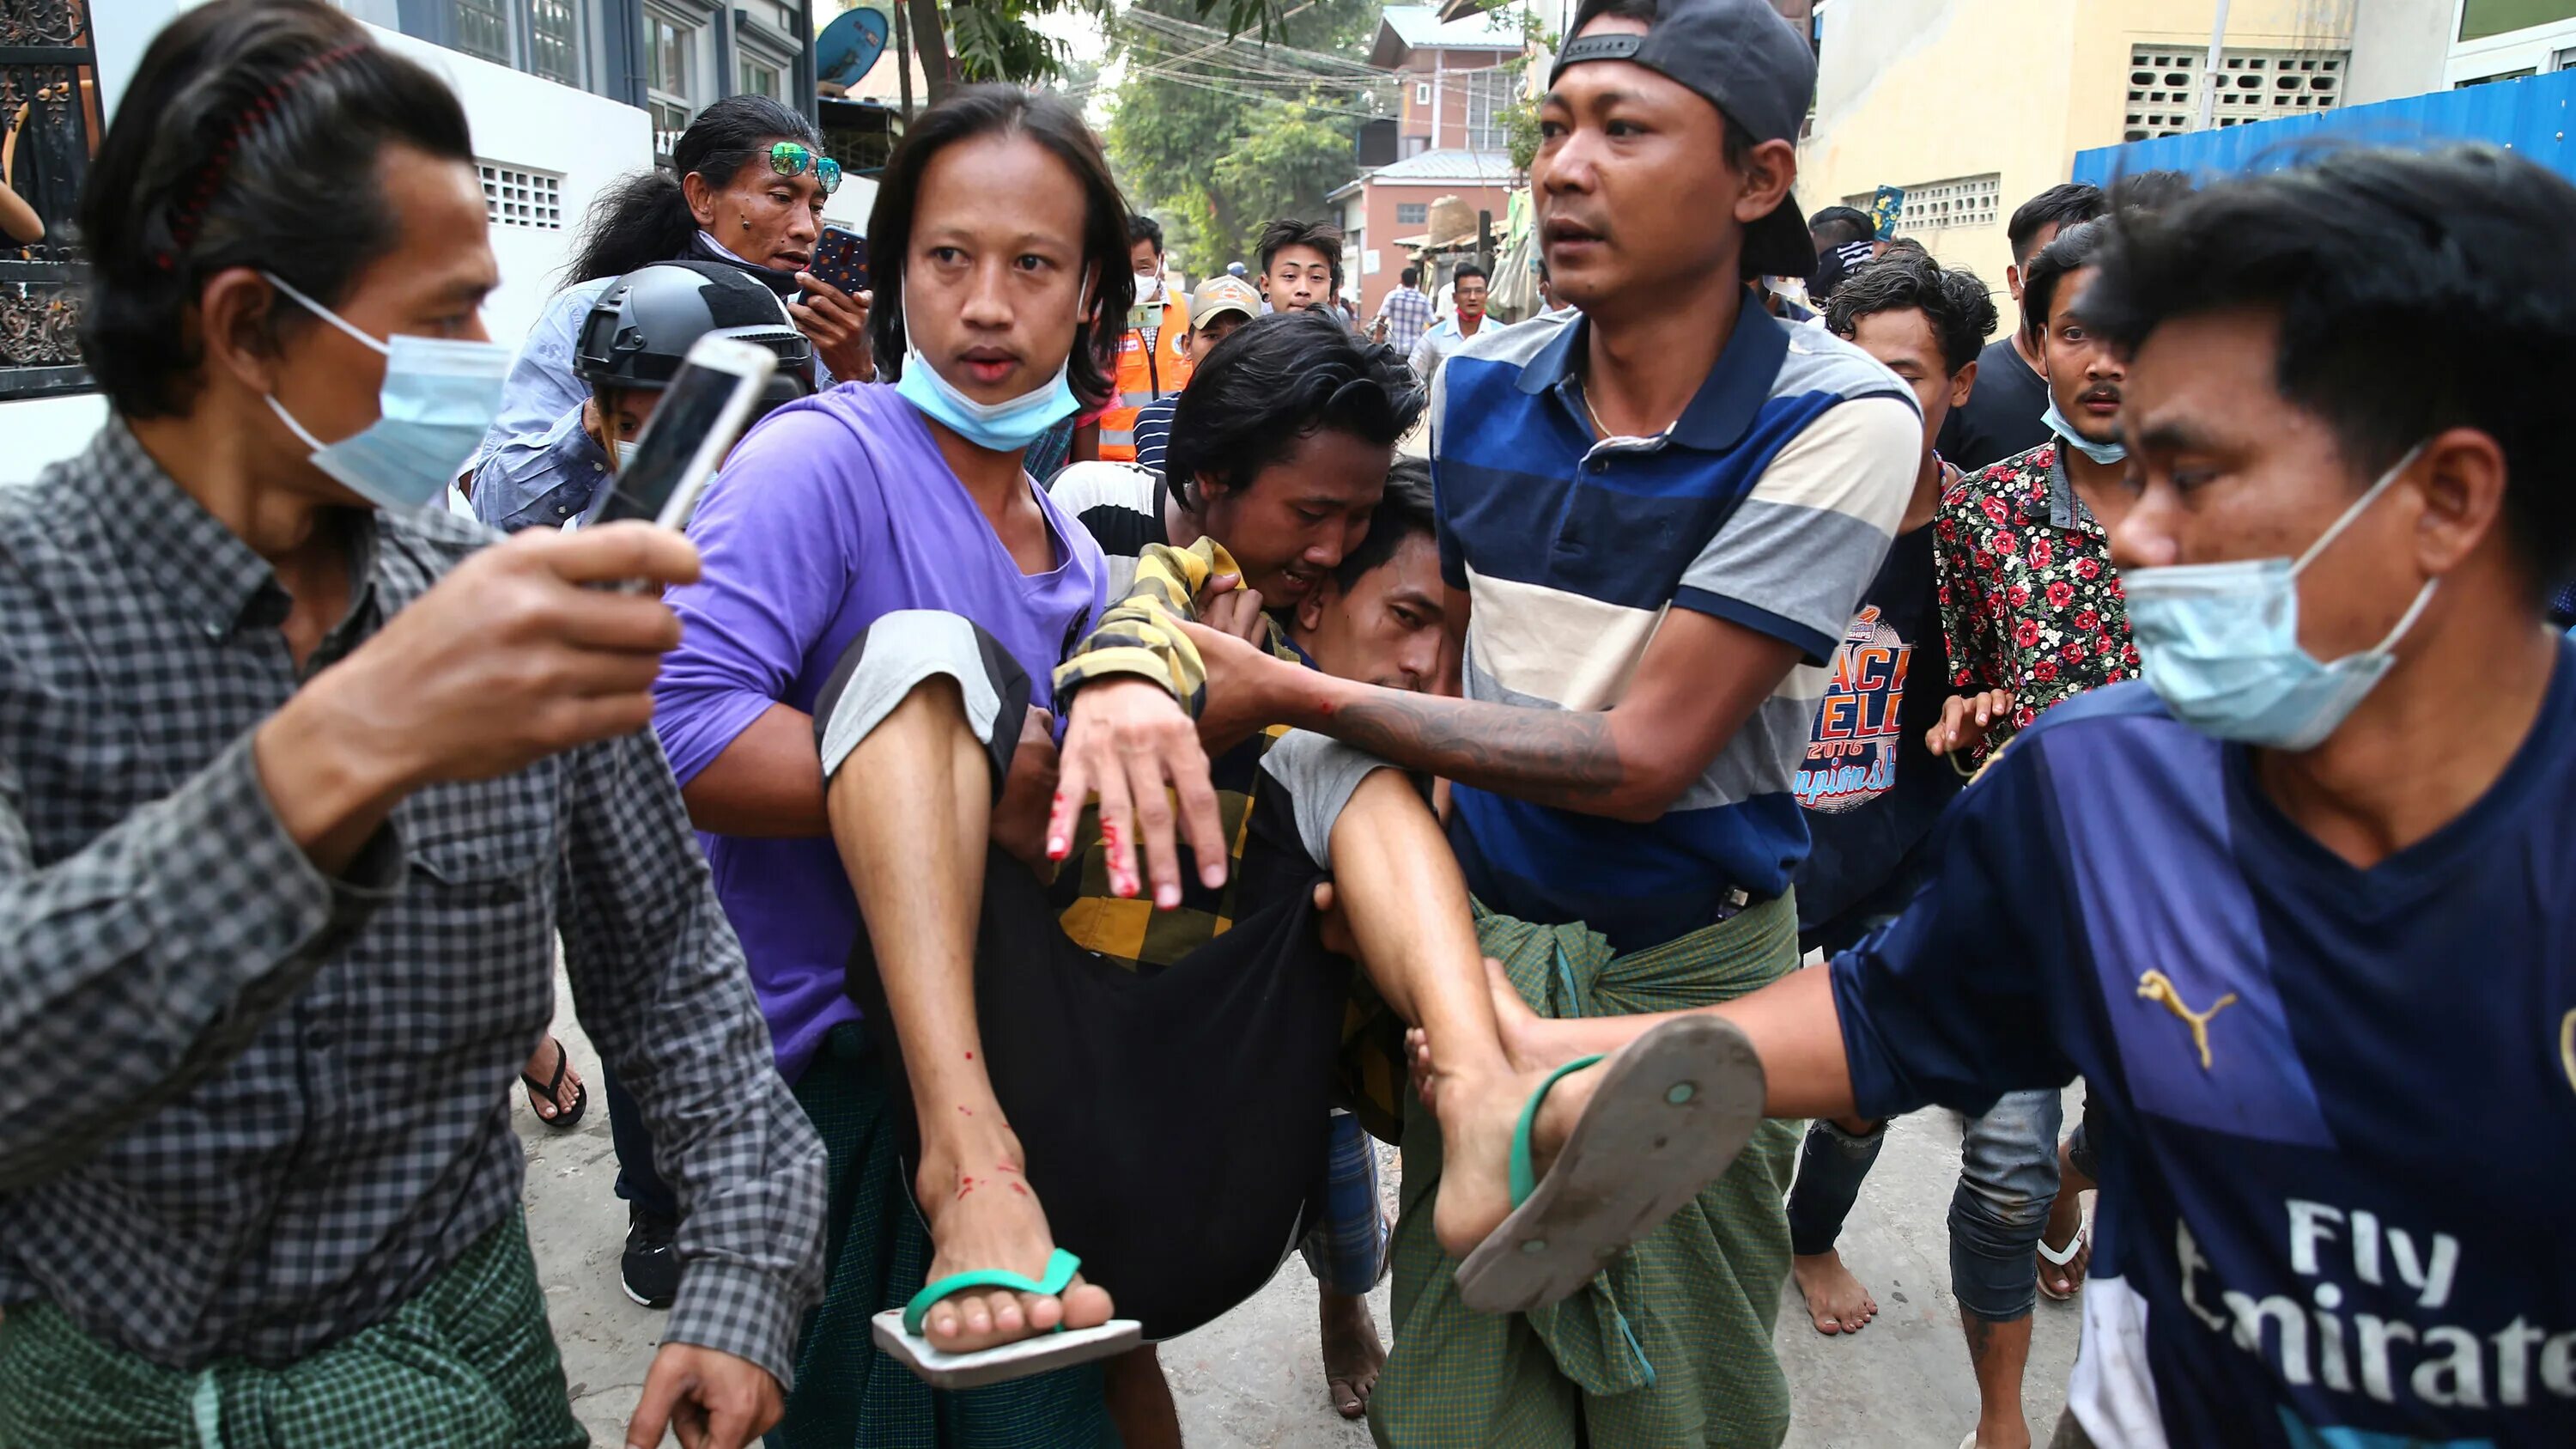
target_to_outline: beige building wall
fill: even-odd
[[[2000,179],[1991,223],[1901,230],[1921,240],[1945,265],[1969,267],[1988,283],[2013,326],[2004,273],[2010,259],[2005,222],[2021,202],[2068,177],[2076,151],[2119,142],[2124,130],[2133,44],[2171,45],[2206,51],[2216,0],[1843,0],[1825,11],[1814,130],[1800,148],[1799,200],[1809,212],[1888,185],[1915,188],[1992,174]],[[2354,0],[2231,0],[2226,40],[2232,46],[2269,49],[2341,48],[2349,44]]]

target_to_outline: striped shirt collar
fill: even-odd
[[[1769,396],[1789,347],[1788,329],[1756,302],[1748,289],[1732,332],[1711,373],[1664,437],[1703,452],[1722,452],[1740,443]],[[1551,390],[1578,420],[1590,424],[1580,394],[1580,373],[1590,326],[1589,317],[1578,312],[1524,365],[1518,385],[1526,395]]]

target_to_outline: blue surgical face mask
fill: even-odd
[[[975,402],[943,377],[919,350],[905,319],[906,357],[894,389],[916,408],[978,446],[996,452],[1022,451],[1055,424],[1079,410],[1079,404],[1068,383],[1070,355],[1048,382],[1016,398],[993,404]],[[1080,295],[1090,296],[1088,273]]]
[[[2384,492],[2421,451],[2420,443],[2367,490],[2298,559],[2276,558],[2135,570],[2122,575],[2130,624],[2141,651],[2146,680],[2177,720],[2214,737],[2291,751],[2311,749],[2329,737],[2394,665],[2393,648],[2422,614],[2440,581],[2428,580],[2390,633],[2374,647],[2322,664],[2299,645],[2297,576]]]
[[[2117,441],[2105,444],[2098,444],[2085,439],[2060,409],[2052,393],[2042,419],[2058,437],[2096,463],[2106,465],[2122,462],[2127,456],[2125,445]]]
[[[276,276],[262,272],[282,293],[387,359],[378,420],[353,436],[326,445],[289,414],[272,393],[265,400],[284,424],[311,449],[314,466],[382,509],[415,510],[437,505],[498,414],[512,352],[499,344],[398,334],[384,341],[374,338]]]

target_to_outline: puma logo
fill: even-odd
[[[2204,1072],[2211,1069],[2212,1057],[2208,1033],[2209,1022],[2220,1011],[2238,1000],[2237,994],[2231,992],[2220,997],[2205,1010],[2195,1012],[2184,1002],[2172,981],[2160,970],[2150,969],[2141,975],[2136,995],[2142,999],[2157,1001],[2188,1026]]]

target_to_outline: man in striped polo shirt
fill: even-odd
[[[1839,338],[1781,323],[1748,297],[1748,279],[1811,272],[1814,250],[1790,193],[1815,64],[1805,42],[1760,0],[1587,0],[1551,80],[1532,177],[1552,283],[1580,312],[1476,338],[1442,367],[1431,407],[1439,539],[1464,699],[1380,690],[1298,669],[1205,630],[1191,630],[1208,672],[1200,729],[1219,736],[1238,719],[1313,728],[1453,783],[1449,837],[1478,901],[1481,944],[1543,1016],[1601,1016],[1709,1004],[1765,985],[1797,964],[1792,877],[1808,846],[1792,786],[1831,656],[1902,515],[1921,454],[1920,413],[1904,384]],[[1382,1445],[1629,1444],[1778,1444],[1788,1424],[1787,1389],[1769,1344],[1790,1247],[1781,1208],[1798,1140],[1789,1123],[1768,1124],[1726,1177],[1598,1276],[1591,1290],[1545,1314],[1484,1316],[1465,1310],[1422,1212],[1438,1174],[1436,1127],[1417,1116],[1406,1125],[1406,1214],[1395,1243],[1395,1346],[1370,1408]],[[1065,743],[1059,798],[1074,803],[1140,733],[1131,721],[1171,706],[1130,684],[1080,695]],[[1148,853],[1172,849],[1169,817],[1147,824]],[[1191,839],[1216,839],[1216,822],[1182,809]]]

